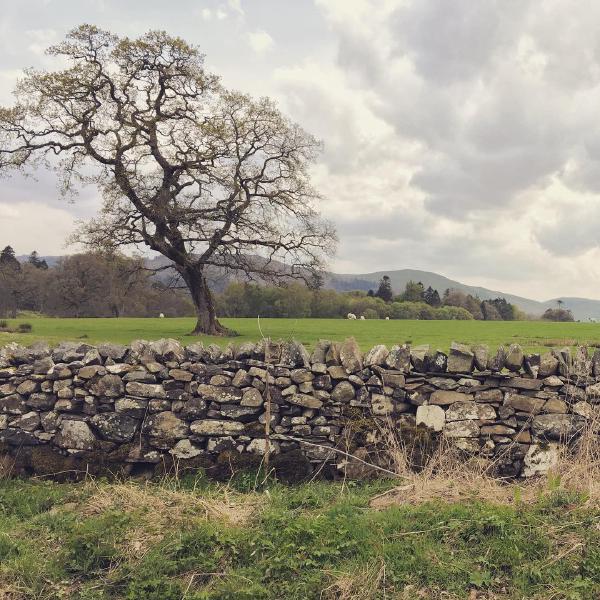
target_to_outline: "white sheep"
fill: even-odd
[[[354,320],[358,319],[357,318],[356,315],[352,313],[348,313],[347,315],[347,319]]]
[[[365,316],[363,315],[361,315],[360,318],[360,320],[365,320]]]
[[[159,316],[159,318],[165,318],[165,317],[164,313],[160,313]]]

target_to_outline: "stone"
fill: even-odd
[[[336,402],[348,402],[355,398],[355,388],[350,382],[346,381],[341,381],[336,385],[331,393],[331,399]]]
[[[0,430],[6,429],[8,426],[8,416],[6,415],[0,415]]]
[[[556,444],[547,444],[543,445],[533,444],[528,449],[523,460],[524,467],[522,473],[525,478],[547,473],[557,465],[560,455],[559,446]]]
[[[476,421],[472,420],[467,420],[465,421],[455,421],[446,423],[443,432],[445,437],[450,438],[475,438],[479,436],[480,428]]]
[[[405,375],[396,372],[390,371],[382,371],[381,375],[383,382],[384,386],[389,386],[393,388],[403,388],[405,385]]]
[[[292,370],[290,376],[293,382],[297,384],[308,382],[312,381],[314,378],[314,374],[310,370],[302,368],[304,369],[298,369]]]
[[[143,427],[143,433],[162,440],[173,440],[185,438],[189,431],[187,423],[181,419],[174,413],[170,411],[164,411],[146,417]]]
[[[563,382],[558,376],[552,375],[544,378],[542,382],[544,387],[561,387],[563,384]]]
[[[542,410],[546,402],[545,400],[528,396],[510,393],[507,398],[505,404],[513,408],[518,412],[524,412],[532,415],[539,414]]]
[[[345,368],[348,373],[355,373],[362,370],[363,366],[362,354],[356,340],[352,337],[345,340],[341,345],[339,350],[339,354],[341,365]]]
[[[262,456],[266,455],[267,443],[266,439],[255,438],[248,444],[247,449],[248,452]],[[274,441],[270,440],[269,443],[269,449],[271,454],[275,454],[279,453],[280,448],[278,443]]]
[[[580,415],[574,414],[547,414],[537,416],[532,420],[531,430],[534,435],[542,439],[567,441],[574,436],[580,433],[585,424],[585,418]]]
[[[262,406],[264,401],[261,393],[257,389],[253,388],[249,388],[244,390],[240,405],[246,407],[258,407]]]
[[[220,387],[207,384],[202,384],[198,386],[198,395],[207,400],[219,403],[226,403],[235,404],[240,402],[243,395],[241,390],[233,386]]]
[[[341,366],[332,365],[334,366],[329,366],[327,370],[330,377],[335,380],[348,379],[348,374],[344,368]]]
[[[115,401],[115,411],[136,418],[143,418],[147,411],[148,401],[144,399],[124,397]]]
[[[539,369],[538,373],[538,377],[545,378],[556,374],[558,369],[559,362],[552,352],[546,352],[541,355]]]
[[[505,425],[501,424],[496,424],[492,425],[485,425],[481,426],[480,431],[480,436],[510,436],[515,434],[515,429]]]
[[[114,361],[120,362],[123,361],[128,351],[127,347],[123,345],[116,344],[110,343],[103,343],[98,346],[98,351],[101,356],[106,359],[108,358]]]
[[[392,346],[385,360],[385,365],[391,369],[406,373],[410,371],[410,348],[405,344],[403,345],[396,345]]]
[[[207,409],[207,403],[204,399],[196,397],[192,397],[183,403],[183,405],[181,408],[180,413],[182,417],[189,420],[193,420],[205,417]]]
[[[513,388],[525,390],[538,390],[542,388],[543,382],[538,379],[527,378],[521,377],[512,377],[506,381],[505,385]]]
[[[439,432],[443,430],[445,424],[446,416],[445,412],[441,406],[431,405],[423,405],[417,407],[416,418],[416,425],[422,425],[434,431]]]
[[[500,372],[503,370],[506,356],[506,352],[503,346],[500,346],[494,356],[489,358],[488,363],[488,368],[493,372]]]
[[[488,389],[488,390],[475,391],[475,401],[483,403],[492,403],[499,404],[503,402],[504,397],[502,391],[499,389]]]
[[[519,344],[511,344],[506,354],[505,361],[505,367],[510,371],[516,372],[520,371],[523,365],[524,358],[524,354],[522,349]]]
[[[185,348],[176,340],[172,339],[160,339],[149,344],[149,348],[155,354],[157,358],[161,358],[166,361],[170,361],[181,362],[185,360],[186,354]]]
[[[80,368],[77,374],[78,378],[82,380],[89,380],[99,375],[103,375],[107,372],[104,366],[100,365],[91,365]]]
[[[18,394],[13,394],[0,399],[0,413],[6,413],[16,415],[25,414],[23,413],[28,412],[26,409],[26,405],[22,396]]]
[[[294,366],[310,367],[310,356],[305,347],[300,342],[292,340],[283,344],[281,349],[280,362],[282,364]]]
[[[98,365],[102,365],[102,358],[99,353],[97,349],[93,348],[88,351],[84,356],[82,361],[84,366]]]
[[[383,366],[389,354],[389,352],[386,346],[382,344],[375,346],[369,350],[365,356],[364,363],[365,366]]]
[[[314,409],[318,409],[323,406],[323,402],[312,396],[304,394],[294,394],[288,398],[288,402],[295,405],[300,406],[307,408]]]
[[[188,439],[183,439],[178,441],[175,445],[169,452],[173,457],[184,460],[194,458],[202,454],[204,452],[196,446]]]
[[[198,420],[191,423],[190,429],[193,434],[206,437],[211,436],[221,437],[222,436],[239,435],[243,433],[245,429],[245,425],[239,422],[227,420],[221,420],[212,419],[208,420]]]
[[[547,400],[543,407],[543,412],[546,413],[560,414],[564,414],[568,412],[568,407],[566,403],[562,400],[558,398],[552,398]]]
[[[26,396],[35,392],[39,390],[39,383],[28,379],[23,382],[16,388],[16,392],[22,396]]]
[[[245,369],[239,369],[236,373],[232,380],[232,385],[239,388],[243,387],[247,387],[251,385],[252,381],[252,378]]]
[[[495,420],[497,416],[493,407],[488,404],[469,401],[461,402],[463,401],[452,404],[446,411],[446,422],[459,421],[472,419],[479,420]]]
[[[192,373],[181,369],[169,369],[169,377],[177,381],[183,382],[187,382],[192,381],[193,377]]]
[[[392,399],[388,396],[376,393],[371,395],[371,410],[373,415],[380,416],[386,416],[392,414],[394,411],[394,404]]]
[[[90,387],[90,392],[94,395],[109,398],[118,398],[124,395],[125,388],[121,378],[117,375],[111,374],[107,374],[92,383]],[[128,386],[136,386],[143,385],[145,384],[133,383],[129,383]]]
[[[310,357],[310,361],[313,365],[316,363],[326,364],[326,356],[331,342],[327,340],[319,340],[315,345],[313,352]]]
[[[82,421],[74,420],[63,420],[60,425],[58,432],[54,439],[54,443],[61,448],[72,450],[87,451],[91,451],[95,449],[97,444],[97,440],[90,428],[88,424]]]
[[[587,402],[583,401],[580,401],[575,403],[572,407],[572,412],[585,418],[589,420],[596,419],[598,418],[598,410]]]
[[[448,363],[447,368],[448,372],[459,373],[471,373],[473,369],[474,359],[474,354],[468,345],[452,342],[450,348],[450,352],[448,358]]]
[[[588,399],[595,400],[600,399],[600,382],[589,386],[585,388],[585,392]]]
[[[427,368],[427,359],[430,349],[429,345],[426,344],[413,347],[410,350],[410,360],[413,367],[415,371],[420,372],[426,372]]]
[[[120,443],[128,442],[132,440],[137,428],[138,420],[121,413],[114,413],[106,413],[94,415],[90,421],[91,425],[97,430],[101,438],[105,440]]]
[[[476,344],[471,347],[474,357],[474,365],[476,369],[480,371],[484,371],[488,368],[489,356],[490,352],[488,346],[484,344]]]
[[[251,407],[238,405],[222,404],[219,411],[221,416],[234,420],[238,420],[244,422],[252,421],[261,410],[260,407]]]
[[[166,398],[166,393],[162,385],[156,384],[141,383],[136,381],[132,381],[127,383],[125,387],[127,394],[137,397],[146,398],[160,398],[158,399]]]
[[[435,390],[431,395],[429,399],[429,403],[435,405],[450,405],[456,402],[460,402],[471,401],[473,397],[469,394],[459,392],[443,390]]]
[[[429,383],[435,386],[440,389],[445,390],[454,390],[459,387],[459,383],[454,379],[446,377],[432,377],[428,379]]]
[[[23,415],[12,421],[11,420],[10,426],[16,428],[31,432],[32,432],[38,428],[40,424],[40,417],[37,411],[31,411]]]
[[[427,368],[429,372],[438,373],[443,373],[447,371],[447,364],[448,358],[445,353],[438,349],[428,355],[427,360]]]

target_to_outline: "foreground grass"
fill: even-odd
[[[592,599],[600,597],[600,511],[580,494],[558,488],[539,493],[533,501],[524,502],[515,486],[511,500],[500,504],[479,498],[450,502],[432,499],[413,504],[406,493],[402,502],[377,510],[369,507],[369,501],[393,485],[387,482],[346,486],[324,482],[288,487],[276,484],[253,492],[254,478],[248,476],[225,487],[203,481],[165,481],[160,484],[88,482],[81,484],[60,484],[45,482],[0,481],[0,598],[5,600],[70,598],[75,600],[140,599],[154,600],[261,599],[491,598]]]
[[[467,343],[488,343],[492,348],[518,342],[528,351],[542,351],[552,346],[573,346],[581,342],[600,346],[600,323],[558,323],[538,321],[508,322],[455,321],[381,320],[353,321],[341,319],[261,319],[261,327],[264,334],[273,338],[298,339],[310,348],[319,339],[341,340],[354,335],[364,350],[381,343],[389,345],[408,342],[414,345],[427,343],[446,352],[452,340]],[[54,344],[64,340],[76,340],[94,343],[109,341],[126,344],[135,339],[157,339],[170,336],[187,344],[199,339],[188,334],[194,327],[194,318],[153,318],[87,319],[27,318],[7,321],[12,328],[23,322],[32,323],[32,333],[0,333],[0,345],[13,341],[25,344],[42,339]],[[225,325],[240,334],[234,338],[199,337],[205,342],[225,345],[230,342],[256,341],[261,337],[257,319],[222,319]]]

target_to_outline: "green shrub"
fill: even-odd
[[[32,325],[29,323],[20,323],[18,326],[18,331],[21,333],[28,333],[32,331]]]
[[[0,320],[0,330],[4,329],[8,329],[8,322],[5,320]]]

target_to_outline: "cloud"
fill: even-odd
[[[274,45],[274,41],[270,34],[262,30],[252,32],[248,33],[247,37],[249,45],[256,54],[263,55],[270,51]]]

